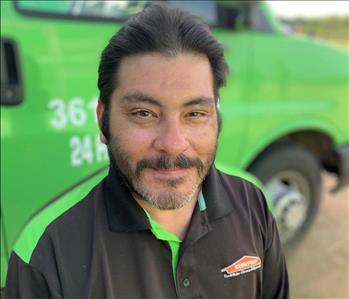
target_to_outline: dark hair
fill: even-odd
[[[199,18],[194,16],[187,12],[177,9],[168,7],[164,5],[154,5],[147,8],[140,13],[129,19],[126,23],[110,40],[108,44],[102,53],[98,71],[99,75],[98,82],[98,87],[100,91],[100,100],[104,105],[104,113],[102,119],[102,131],[106,138],[109,139],[109,106],[110,96],[117,86],[117,77],[118,71],[122,58],[131,55],[143,53],[159,52],[165,55],[174,56],[184,52],[189,52],[198,53],[206,55],[210,63],[214,80],[214,91],[217,99],[219,88],[225,84],[226,76],[228,72],[228,68],[224,56],[223,48],[210,32],[208,26],[202,22]]]

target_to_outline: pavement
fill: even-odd
[[[335,185],[335,178],[327,174],[323,174],[323,185],[322,200],[319,212],[310,230],[301,243],[286,256],[288,266],[291,298],[332,299],[349,299],[349,202],[349,186],[336,193],[330,193],[331,187]]]

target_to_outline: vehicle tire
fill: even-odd
[[[299,243],[311,225],[318,211],[321,194],[321,168],[318,160],[305,148],[300,145],[288,143],[276,146],[268,150],[255,160],[248,169],[253,174],[259,178],[265,186],[273,205],[272,210],[277,223],[281,241],[286,249],[289,250]]]

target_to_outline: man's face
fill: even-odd
[[[174,209],[181,208],[195,197],[214,159],[216,148],[218,129],[217,113],[214,96],[213,79],[208,59],[202,55],[186,53],[171,57],[156,53],[130,56],[122,59],[118,75],[118,86],[111,97],[109,120],[110,138],[107,142],[111,162],[116,164],[138,197],[147,201],[152,205],[160,209]],[[99,121],[103,112],[103,107],[100,102],[97,110]]]

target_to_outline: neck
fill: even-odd
[[[139,205],[150,215],[152,219],[159,223],[161,225],[168,231],[179,237],[179,239],[183,240],[186,234],[197,200],[199,192],[199,190],[190,202],[181,208],[172,210],[161,210],[153,206],[146,201],[136,196],[134,196]]]

